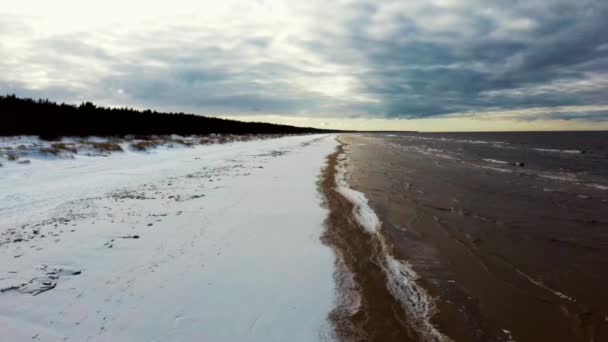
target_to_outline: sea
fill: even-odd
[[[328,222],[327,243],[337,251],[343,302],[357,302],[354,306],[343,305],[332,317],[343,339],[393,341],[608,341],[608,132],[489,132],[485,133],[384,133],[344,134],[338,138],[342,145],[333,162],[335,182],[327,183],[328,204],[333,213]]]

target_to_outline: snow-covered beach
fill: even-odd
[[[218,145],[206,145],[173,149],[159,148],[149,152],[121,152],[104,157],[78,156],[73,159],[32,159],[31,164],[6,163],[0,170],[0,329],[5,341],[310,341],[331,339],[331,328],[326,318],[334,305],[334,258],[331,249],[320,242],[327,214],[317,183],[327,156],[335,150],[337,143],[334,135],[309,135]]]

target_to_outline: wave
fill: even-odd
[[[419,276],[407,262],[397,259],[391,254],[389,246],[381,232],[381,221],[370,206],[364,194],[352,189],[346,181],[347,168],[346,170],[347,156],[343,152],[338,158],[335,175],[336,191],[353,204],[353,214],[358,224],[368,234],[379,242],[381,268],[385,274],[387,281],[386,286],[393,297],[397,300],[408,315],[415,330],[420,334],[424,341],[451,341],[448,337],[444,335],[433,326],[430,320],[436,312],[436,306],[433,298],[416,282]]]
[[[566,150],[558,149],[538,148],[533,148],[533,150],[541,152],[560,153],[577,154],[581,154],[585,152],[582,150],[577,150],[579,149],[574,150],[564,149]]]
[[[354,204],[353,214],[358,223],[365,229],[367,233],[375,234],[379,228],[380,222],[374,211],[369,207],[367,199],[363,193],[354,190],[350,188],[345,179],[346,170],[345,165],[346,156],[343,154],[338,157],[338,163],[336,173],[336,177],[337,191],[350,202]]]
[[[595,183],[593,184],[586,184],[587,186],[602,190],[608,190],[608,185],[595,184]]]
[[[504,141],[481,140],[467,139],[463,139],[447,138],[443,137],[439,138],[430,137],[412,136],[404,136],[403,138],[411,140],[422,140],[429,141],[444,142],[483,145],[491,145],[496,148],[509,149],[519,148],[530,149],[539,152],[553,153],[576,154],[583,154],[587,152],[582,149],[557,149],[547,148],[528,146],[522,146]]]
[[[570,183],[584,186],[593,188],[599,190],[608,190],[608,185],[595,183],[591,183],[585,180],[579,179],[577,175],[573,173],[555,173],[540,172],[536,173],[529,173],[542,178]]]
[[[412,146],[407,146],[396,144],[388,144],[390,147],[405,151],[418,153],[434,157],[456,160],[458,159],[453,156],[446,154],[444,150],[424,146],[420,147]]]
[[[581,183],[580,182],[576,175],[571,173],[544,173],[540,172],[534,174],[540,177],[553,180],[569,182],[577,183]]]
[[[483,161],[484,161],[497,164],[510,164],[509,162],[495,159],[487,158],[488,159],[483,159]]]
[[[502,141],[494,141],[478,140],[460,139],[444,138],[446,137],[438,138],[427,137],[413,136],[406,136],[405,138],[409,139],[428,140],[432,141],[451,142],[459,143],[476,144],[491,144],[500,146],[505,145],[509,145],[509,143]]]
[[[576,300],[569,296],[544,284],[545,283],[540,280],[538,280],[534,278],[526,273],[516,268],[515,267],[515,271],[519,274],[524,277],[530,282],[536,286],[554,294],[556,296],[562,299],[567,300],[571,302],[576,302]]]

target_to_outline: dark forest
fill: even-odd
[[[36,100],[27,98],[19,98],[14,95],[0,96],[0,136],[25,135],[37,135],[43,138],[54,138],[62,136],[114,136],[137,135],[161,135],[176,134],[180,135],[233,134],[239,135],[250,134],[294,134],[331,132],[330,131],[306,127],[299,127],[256,122],[244,122],[184,113],[165,113],[149,110],[142,111],[129,108],[110,108],[97,106],[90,102],[75,105],[62,103],[58,104],[47,99]]]

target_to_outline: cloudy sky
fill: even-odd
[[[467,130],[558,129],[608,129],[608,0],[410,0],[386,1],[278,0],[166,1],[144,0],[0,0],[0,92],[73,103],[90,100],[102,105],[147,108],[324,127],[368,129]]]

